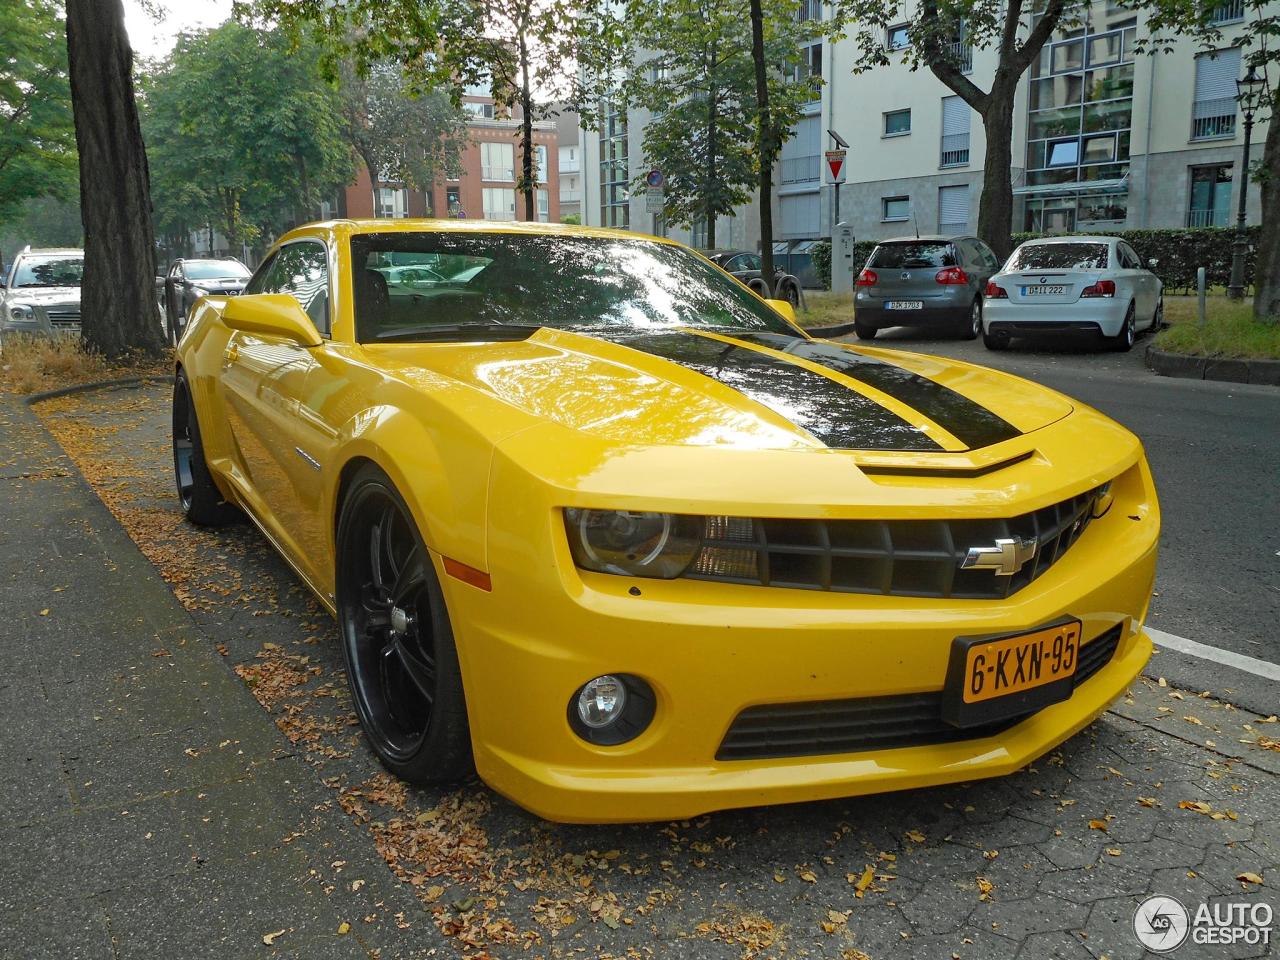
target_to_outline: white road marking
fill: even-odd
[[[1163,647],[1199,658],[1235,668],[1253,675],[1280,682],[1280,665],[1233,652],[1174,635],[1146,626],[1145,630],[1157,646]]]

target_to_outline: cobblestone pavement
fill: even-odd
[[[246,682],[280,732],[284,751],[300,758],[390,873],[361,879],[381,892],[393,876],[418,905],[396,921],[416,930],[416,942],[440,956],[910,958],[1130,958],[1144,955],[1131,929],[1135,907],[1150,893],[1169,894],[1186,904],[1269,901],[1280,913],[1280,724],[1208,695],[1144,678],[1093,726],[1027,768],[1003,779],[868,798],[723,813],[678,823],[574,828],[539,822],[476,782],[445,792],[409,788],[385,775],[364,745],[351,709],[332,623],[250,524],[210,533],[183,524],[171,493],[167,387],[153,386],[48,402],[40,408],[46,423],[193,617],[203,652]],[[352,880],[338,883],[356,927],[387,923],[385,911]],[[261,810],[274,852],[333,824],[295,822]],[[1177,958],[1270,956],[1267,946],[1208,947],[1187,943]],[[262,949],[252,928],[245,942]]]

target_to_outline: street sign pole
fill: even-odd
[[[829,170],[830,180],[834,188],[834,209],[833,231],[836,224],[840,223],[840,187],[845,179],[845,167],[847,152],[844,148],[825,151],[825,160]]]

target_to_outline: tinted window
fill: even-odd
[[[23,257],[18,262],[13,283],[14,287],[80,287],[83,273],[83,257]]]
[[[1026,245],[1016,251],[1008,265],[1008,270],[1075,269],[1105,269],[1108,264],[1108,248],[1106,244],[1065,242],[1061,243]]]
[[[735,256],[731,259],[726,267],[730,272],[737,271],[743,271],[760,270],[762,265],[760,256],[753,254],[743,254]]]
[[[329,333],[328,298],[328,269],[326,248],[318,242],[301,241],[284,245],[276,254],[264,275],[261,271],[255,281],[261,280],[254,293],[289,294],[297,299],[320,333]]]
[[[1133,269],[1137,269],[1141,268],[1141,262],[1136,253],[1125,243],[1120,243],[1117,247],[1118,252],[1121,263],[1125,268]]]
[[[920,241],[903,243],[882,244],[875,249],[868,264],[869,267],[889,269],[956,266],[954,250],[949,242]]]
[[[689,327],[794,332],[777,314],[721,270],[677,246],[649,241],[575,236],[428,232],[358,235],[351,239],[358,340],[467,338],[474,330],[450,334],[448,328],[458,325],[531,325],[562,329],[655,329]],[[391,255],[408,252],[439,254],[438,273],[449,278],[432,286],[400,284],[383,266]]]

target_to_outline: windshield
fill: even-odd
[[[953,247],[949,242],[920,241],[905,243],[882,244],[875,249],[868,264],[868,267],[886,269],[938,267],[952,266],[956,264]]]
[[[237,261],[185,261],[183,265],[183,271],[186,277],[193,280],[233,278],[243,279],[250,276],[250,271],[242,264]]]
[[[1011,258],[1007,269],[1013,271],[1019,270],[1026,271],[1058,269],[1077,270],[1106,269],[1108,262],[1108,245],[1099,243],[1065,243],[1033,244],[1021,246]]]
[[[351,239],[357,334],[359,341],[469,339],[485,327],[636,330],[694,327],[795,333],[791,326],[731,277],[681,247],[651,241],[582,236],[430,232],[357,235]],[[436,254],[431,270],[439,279],[424,276],[425,268],[404,269],[405,254]]]
[[[19,262],[15,272],[14,287],[80,287],[83,273],[83,257],[74,256],[66,257],[23,257]]]

